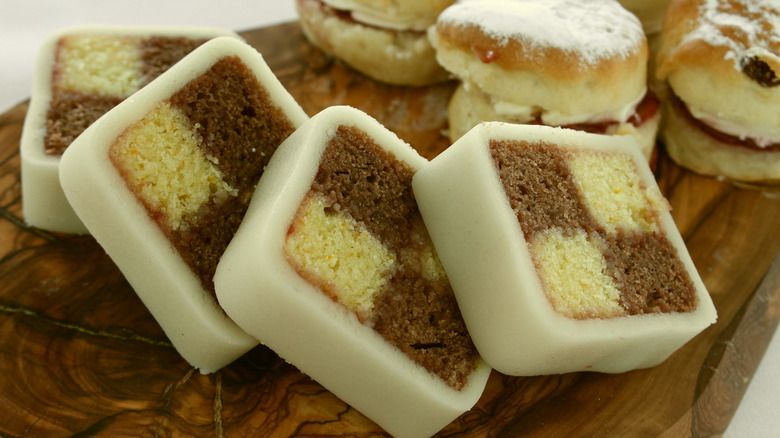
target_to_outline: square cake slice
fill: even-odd
[[[51,231],[83,234],[88,231],[69,205],[60,186],[58,172],[61,155],[77,136],[95,120],[176,63],[189,52],[210,39],[221,36],[240,37],[232,31],[212,28],[122,26],[85,26],[66,28],[48,36],[38,54],[30,104],[24,126],[21,143],[23,212],[26,222],[30,225]]]
[[[448,274],[468,328],[481,355],[494,369],[510,375],[535,375],[581,371],[621,372],[656,365],[716,320],[716,311],[669,212],[669,208],[635,142],[624,136],[610,137],[557,128],[491,122],[478,125],[414,176],[413,186],[425,223]]]
[[[473,406],[480,397],[491,369],[480,360],[465,326],[447,278],[428,235],[411,188],[412,175],[428,162],[374,119],[355,108],[336,106],[320,112],[283,143],[270,163],[241,226],[219,264],[215,278],[219,302],[237,324],[322,385],[395,436],[430,436]]]
[[[235,38],[221,37],[205,43],[159,77],[96,121],[67,148],[60,163],[60,178],[65,195],[84,224],[112,258],[183,357],[204,374],[219,369],[256,345],[257,341],[233,324],[215,300],[213,277],[219,259],[238,228],[262,173],[274,151],[308,117],[270,70],[256,50]]]

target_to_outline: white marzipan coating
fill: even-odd
[[[633,141],[626,137],[597,135],[557,128],[489,122],[477,126],[417,173],[413,180],[413,187],[422,214],[443,265],[446,269],[467,326],[477,348],[487,363],[500,372],[513,375],[537,375],[581,371],[622,372],[656,365],[664,360],[687,341],[716,320],[715,309],[668,211],[660,211],[660,224],[690,275],[696,290],[697,309],[687,313],[652,314],[604,319],[572,319],[555,312],[544,291],[519,223],[510,206],[489,151],[489,140],[542,141],[571,148],[582,148],[624,153],[630,155],[649,191],[660,193],[647,163]]]
[[[215,281],[219,301],[226,311],[240,326],[325,387],[395,436],[430,436],[472,407],[480,397],[491,369],[480,362],[461,391],[455,390],[390,344],[371,328],[359,322],[356,315],[331,299],[301,277],[287,261],[283,249],[290,225],[313,182],[327,143],[340,125],[356,126],[383,148],[417,171],[428,163],[413,149],[365,113],[353,108],[336,106],[324,110],[290,136],[273,156],[252,200],[245,219],[218,266]]]
[[[228,364],[255,346],[258,341],[247,334],[228,318],[203,288],[199,280],[172,246],[163,233],[131,191],[109,159],[109,149],[119,135],[221,59],[230,56],[237,56],[258,79],[258,83],[266,89],[272,101],[286,114],[293,126],[300,126],[308,117],[284,88],[256,50],[235,38],[221,37],[205,43],[148,85],[124,101],[87,129],[64,153],[60,165],[60,179],[66,196],[88,229],[120,269],[136,292],[155,318],[180,354],[203,373],[213,372]]]
[[[25,121],[20,146],[24,220],[30,225],[52,231],[70,233],[87,234],[88,230],[74,212],[67,200],[60,185],[58,172],[60,156],[46,154],[44,150],[44,139],[46,135],[46,120],[52,95],[52,75],[58,42],[62,37],[77,35],[99,35],[145,37],[152,36],[168,36],[198,38],[211,38],[222,36],[240,38],[235,32],[214,28],[164,27],[85,26],[65,28],[48,36],[38,54],[35,69],[30,104]]]

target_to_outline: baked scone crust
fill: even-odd
[[[434,23],[437,17],[443,10],[454,2],[454,0],[428,0],[424,1],[414,0],[324,0],[325,3],[335,8],[352,11],[360,13],[366,13],[377,18],[385,19],[391,22],[401,22],[426,24],[430,25]]]
[[[398,31],[365,25],[356,21],[340,18],[333,10],[317,0],[299,0],[295,3],[299,13],[302,29],[307,38],[316,46],[360,72],[378,81],[394,85],[422,86],[444,81],[449,78],[449,74],[436,62],[435,53],[424,32],[408,31]]]
[[[741,26],[727,26],[713,21],[703,13],[704,0],[673,0],[668,7],[658,57],[658,79],[667,81],[673,92],[694,111],[700,110],[749,129],[776,129],[780,115],[780,82],[776,77],[772,86],[763,85],[746,72],[765,73],[769,82],[780,69],[780,33],[772,25],[780,16],[780,11],[763,4],[759,6],[750,1],[718,0],[719,10],[738,11],[740,15],[762,31],[752,32]],[[761,8],[761,13],[746,12],[746,3]]]
[[[455,20],[447,20],[443,14],[429,33],[440,64],[462,80],[472,82],[483,91],[519,105],[537,105],[549,110],[568,115],[596,114],[613,112],[640,98],[646,90],[648,46],[640,24],[634,16],[623,9],[625,19],[629,22],[631,39],[635,40],[631,50],[619,55],[589,59],[581,53],[564,48],[541,44],[521,36],[506,37],[486,32],[477,24]]]

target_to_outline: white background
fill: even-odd
[[[192,0],[188,1],[156,0],[116,0],[112,1],[86,0],[0,0],[0,113],[8,110],[29,97],[36,52],[46,35],[62,27],[74,25],[91,24],[217,26],[239,31],[295,20],[296,16],[292,0]],[[726,437],[780,437],[780,337],[776,335],[727,432]]]

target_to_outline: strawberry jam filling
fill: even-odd
[[[647,93],[637,106],[633,114],[626,122],[638,127],[654,117],[658,112],[660,106],[660,102],[655,93],[648,89]],[[621,122],[614,120],[606,120],[597,122],[587,122],[564,125],[560,127],[591,133],[600,134],[604,134],[608,132],[610,128],[620,124]],[[527,123],[542,125],[541,116],[537,116],[534,120]]]
[[[756,151],[775,152],[780,151],[780,143],[775,143],[762,147],[757,144],[753,139],[747,137],[743,138],[719,130],[697,118],[691,113],[687,105],[674,93],[670,93],[670,101],[676,111],[684,117],[690,125],[719,142],[734,146],[747,148]]]
[[[488,64],[496,60],[498,56],[497,52],[491,49],[483,49],[476,46],[472,46],[472,52],[479,58],[482,63]]]

